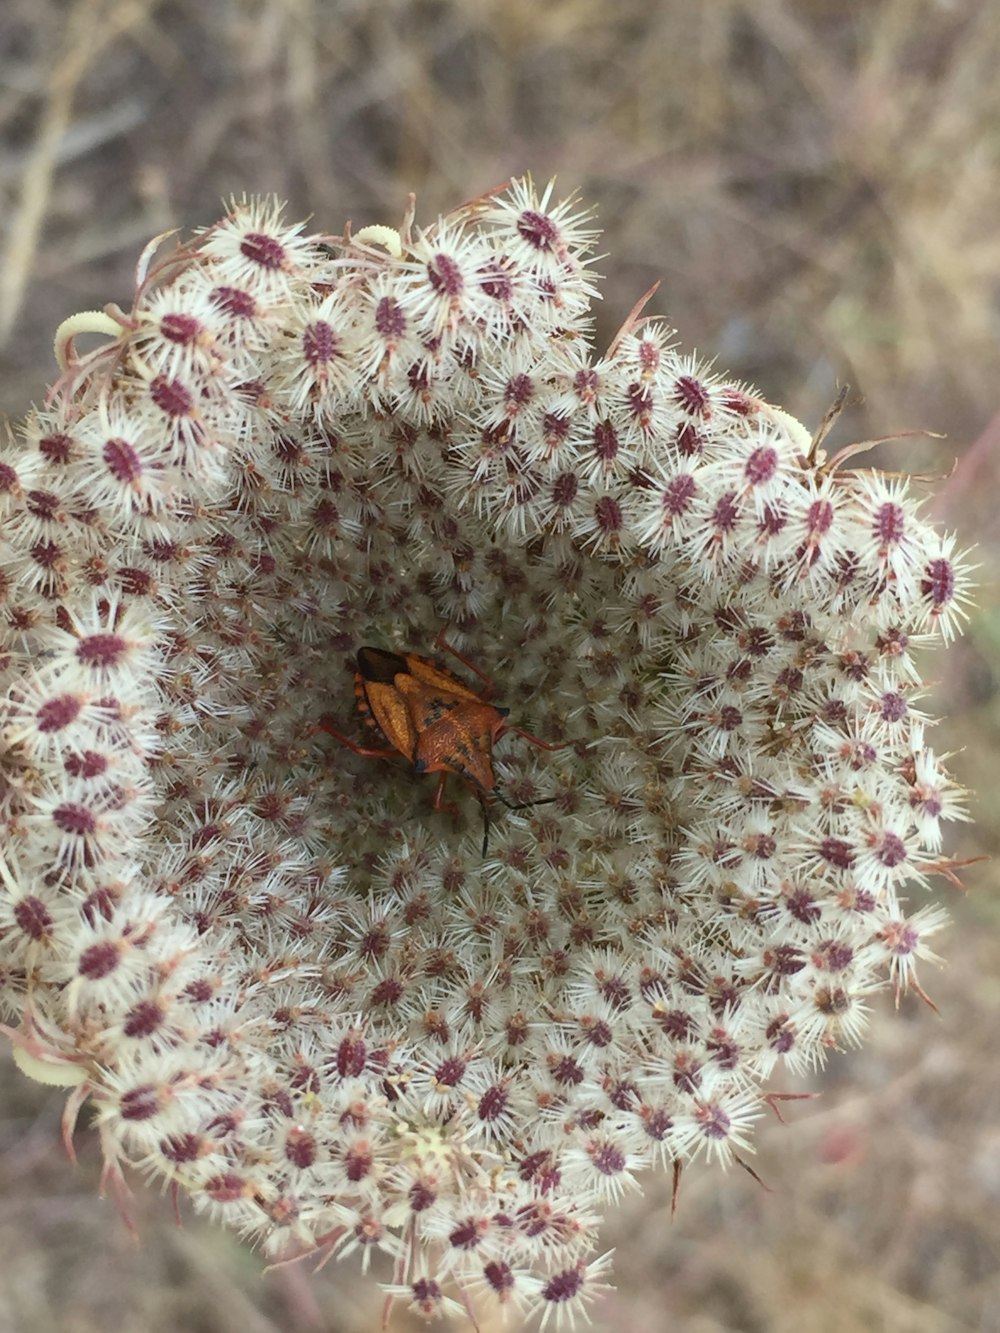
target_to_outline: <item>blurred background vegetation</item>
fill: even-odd
[[[853,392],[828,447],[919,429],[948,437],[915,436],[879,447],[868,462],[938,477],[932,511],[979,548],[979,604],[966,639],[934,664],[936,710],[948,716],[934,748],[955,751],[954,770],[975,789],[975,824],[953,830],[950,851],[963,858],[995,854],[1000,835],[1000,621],[997,598],[1000,282],[1000,8],[991,0],[137,0],[1,0],[0,22],[0,409],[17,419],[52,378],[51,335],[64,316],[114,300],[128,306],[136,256],[152,234],[212,222],[224,196],[274,191],[325,230],[399,220],[413,190],[419,223],[526,170],[596,204],[607,250],[600,338],[608,341],[641,293],[662,279],[650,310],[668,315],[685,342],[815,427],[844,382]],[[942,948],[949,965],[921,974],[941,1018],[914,997],[879,999],[870,1041],[811,1080],[818,1099],[794,1104],[758,1134],[755,1164],[770,1192],[741,1172],[690,1171],[671,1221],[668,1182],[652,1180],[606,1227],[619,1287],[594,1313],[595,1329],[723,1333],[1000,1330],[1000,927],[995,865],[984,860],[964,872],[970,895],[939,886],[956,922]],[[325,1331],[363,1333],[379,1327],[382,1301],[349,1264],[312,1276],[302,1264],[263,1276],[258,1258],[173,1203],[136,1185],[131,1236],[113,1201],[98,1199],[100,1164],[94,1134],[81,1125],[78,1168],[69,1168],[58,1137],[63,1095],[24,1082],[7,1063],[0,1092],[0,1328],[20,1333]]]

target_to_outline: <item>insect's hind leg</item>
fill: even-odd
[[[357,755],[367,758],[400,758],[400,752],[395,749],[388,749],[365,747],[353,741],[338,730],[329,722],[321,720],[306,734],[310,737],[323,733],[331,736]]]
[[[448,643],[444,636],[446,631],[442,629],[435,640],[434,646],[449,653],[453,656],[482,681],[485,687],[480,697],[486,702],[495,694],[495,685],[492,679],[469,659]]]

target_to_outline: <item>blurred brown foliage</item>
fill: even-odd
[[[398,221],[413,190],[420,222],[527,169],[597,204],[608,250],[600,335],[608,341],[641,292],[662,279],[650,309],[668,314],[683,339],[814,427],[845,381],[853,393],[829,446],[918,429],[949,437],[910,436],[872,452],[877,465],[939,476],[934,512],[980,546],[980,605],[966,640],[941,663],[936,709],[948,716],[938,748],[956,749],[955,770],[981,793],[950,850],[970,859],[1000,842],[997,568],[997,446],[1000,442],[1000,9],[986,0],[348,0],[2,0],[0,37],[0,407],[16,418],[45,392],[54,327],[71,312],[129,300],[135,257],[152,234],[212,222],[223,196],[274,191],[323,229]],[[690,1172],[672,1222],[668,1181],[655,1181],[608,1226],[619,1288],[594,1314],[598,1331],[943,1333],[1000,1329],[1000,1079],[995,1057],[1000,967],[993,865],[969,868],[970,900],[941,885],[957,924],[945,944],[950,969],[922,975],[943,1019],[909,996],[895,1015],[884,998],[864,1052],[837,1059],[811,1082],[819,1100],[785,1104],[789,1122],[760,1132],[755,1165],[772,1192],[741,1173]],[[18,1333],[99,1330],[370,1330],[380,1326],[380,1298],[347,1266],[311,1278],[301,1266],[262,1277],[260,1259],[186,1213],[178,1230],[169,1201],[139,1195],[129,1206],[141,1241],[136,1246],[112,1202],[97,1199],[99,1164],[92,1134],[80,1128],[81,1167],[70,1171],[58,1140],[62,1096],[26,1083],[10,1069],[0,1099],[0,1327]]]

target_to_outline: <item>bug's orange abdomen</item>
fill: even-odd
[[[409,674],[407,659],[400,655],[369,647],[362,647],[357,654],[358,669],[355,680],[355,693],[362,713],[388,743],[392,747],[413,763],[418,731],[404,700],[396,685],[396,680]]]

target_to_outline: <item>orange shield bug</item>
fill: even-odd
[[[491,794],[512,810],[550,802],[556,798],[513,804],[498,790],[492,762],[493,745],[507,732],[515,732],[542,749],[553,751],[572,743],[551,744],[508,722],[509,709],[492,704],[493,681],[439,635],[435,645],[448,651],[484,682],[484,689],[477,693],[441,664],[412,653],[401,654],[365,645],[358,652],[354,688],[359,711],[384,745],[376,748],[357,745],[324,719],[316,726],[362,757],[381,758],[404,756],[418,774],[440,773],[432,808],[458,814],[457,806],[443,799],[448,774],[455,774],[475,791],[484,812],[483,856],[487,853],[489,825],[488,798]]]

